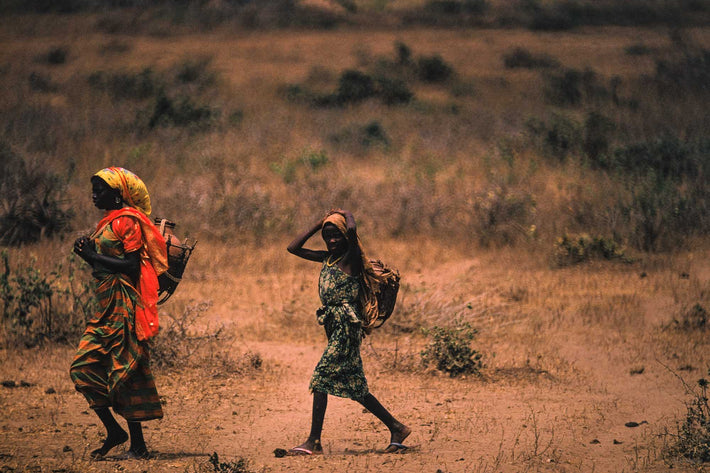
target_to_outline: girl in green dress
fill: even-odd
[[[288,251],[296,256],[323,264],[319,281],[319,293],[322,305],[317,312],[318,323],[324,326],[328,340],[328,344],[314,372],[309,388],[313,394],[313,405],[311,431],[304,443],[288,451],[289,455],[322,454],[321,433],[329,394],[356,400],[377,417],[387,426],[391,434],[390,443],[384,452],[391,453],[407,448],[402,443],[411,432],[410,428],[396,420],[369,391],[363,369],[360,353],[360,346],[364,331],[371,323],[367,314],[376,308],[376,300],[371,289],[377,280],[358,240],[354,216],[348,211],[334,211],[297,237],[289,244]],[[327,247],[327,251],[306,249],[302,246],[319,230]]]

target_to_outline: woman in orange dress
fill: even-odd
[[[163,414],[159,397],[149,365],[148,339],[158,333],[157,310],[158,288],[157,276],[167,269],[167,255],[165,241],[148,217],[151,211],[150,198],[143,181],[130,171],[117,167],[102,169],[91,178],[93,204],[106,212],[92,236],[76,239],[73,251],[91,265],[95,291],[99,309],[88,322],[70,369],[71,378],[77,390],[84,395],[106,429],[106,438],[102,446],[92,451],[91,456],[97,459],[103,457],[114,447],[127,441],[129,436],[113,416],[110,409],[126,419],[130,436],[130,446],[126,455],[130,458],[148,458],[149,453],[143,437],[141,422],[161,418]]]

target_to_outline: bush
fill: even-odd
[[[12,151],[8,145],[0,140],[0,244],[18,246],[24,243],[35,242],[44,237],[50,237],[69,230],[73,212],[65,208],[62,199],[66,185],[62,179],[41,166],[28,166],[23,158]]]
[[[693,461],[705,463],[710,462],[710,406],[708,398],[708,382],[704,377],[697,381],[698,388],[693,389],[686,385],[686,389],[692,397],[690,401],[686,402],[686,414],[684,422],[679,425],[674,444],[669,447],[668,452],[673,456],[681,456]],[[710,369],[707,374],[710,376]]]
[[[376,92],[375,83],[371,77],[357,70],[346,70],[340,76],[336,93],[337,99],[340,104],[347,104],[360,102],[374,96]]]
[[[156,76],[151,68],[145,68],[141,71],[136,73],[108,73],[101,71],[94,72],[88,78],[88,82],[91,87],[97,90],[105,91],[114,99],[144,100],[154,96],[164,89],[164,83]]]
[[[65,47],[56,47],[49,50],[42,58],[43,61],[50,65],[60,65],[65,64],[68,56],[68,49]]]
[[[523,48],[515,48],[511,53],[504,54],[503,58],[504,64],[506,68],[525,68],[529,69],[540,68],[550,68],[559,67],[559,62],[550,56],[545,54],[536,55]]]
[[[536,204],[531,195],[520,191],[513,191],[506,186],[499,185],[492,188],[486,192],[482,192],[473,199],[473,213],[475,217],[474,226],[481,245],[487,246],[493,243],[510,245],[520,238],[529,236],[529,231]]]
[[[422,56],[418,58],[416,66],[418,76],[423,82],[435,83],[444,82],[453,76],[454,72],[453,68],[448,64],[438,55],[434,55],[432,56]]]
[[[687,94],[689,91],[706,93],[710,92],[710,50],[705,49],[695,54],[686,54],[674,61],[666,60],[661,60],[657,61],[655,79],[658,85],[660,92],[676,96]]]
[[[377,94],[385,105],[395,105],[408,103],[413,99],[414,95],[403,80],[385,77],[381,77],[377,79]]]
[[[425,10],[435,14],[453,15],[470,14],[483,14],[489,7],[487,0],[429,0],[425,6]]]
[[[587,234],[583,234],[572,236],[565,234],[556,241],[555,246],[554,261],[557,266],[568,266],[577,264],[594,259],[599,259],[628,261],[624,248],[612,239],[599,236],[591,236]]]
[[[603,167],[608,155],[610,144],[610,139],[609,135],[616,129],[616,124],[603,115],[597,112],[592,112],[587,115],[584,126],[584,137],[582,146],[585,154],[590,163],[596,167]]]
[[[464,374],[479,374],[482,367],[482,354],[471,348],[470,343],[475,337],[478,331],[472,327],[467,322],[452,328],[444,328],[435,326],[426,332],[432,340],[421,354],[423,364],[427,366],[433,363],[437,370],[445,372],[454,377]]]
[[[670,179],[677,180],[685,177],[694,178],[699,176],[701,172],[707,172],[710,159],[707,154],[708,143],[695,143],[683,142],[673,136],[665,136],[654,141],[631,144],[618,148],[614,151],[612,161],[604,167],[614,168],[622,172],[635,175],[645,175],[652,171],[661,180]]]
[[[148,122],[148,127],[152,129],[158,126],[171,126],[185,127],[206,128],[210,126],[218,116],[218,112],[205,105],[201,106],[193,103],[189,97],[184,96],[177,99],[172,99],[161,93],[155,100],[151,117]]]
[[[32,72],[28,79],[29,86],[31,90],[45,93],[56,92],[58,89],[57,85],[53,83],[49,74],[44,74],[37,72]]]
[[[701,304],[697,303],[691,308],[682,311],[679,318],[674,318],[673,323],[676,329],[687,331],[704,330],[708,329],[709,316],[708,311]]]
[[[544,156],[555,158],[556,161],[562,162],[566,161],[568,157],[576,155],[580,152],[583,145],[583,133],[578,123],[564,115],[558,114],[553,114],[549,123],[535,119],[529,119],[526,123],[526,127],[531,136],[537,140]]]

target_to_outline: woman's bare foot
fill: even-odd
[[[127,433],[121,429],[116,431],[108,433],[106,438],[103,444],[100,448],[94,450],[90,453],[90,457],[94,459],[99,459],[103,457],[113,448],[127,441],[129,437]]]

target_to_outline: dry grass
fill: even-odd
[[[379,471],[383,469],[456,472],[541,471],[665,471],[669,461],[678,472],[697,469],[664,456],[664,429],[671,429],[683,409],[684,391],[666,365],[691,382],[710,366],[707,330],[679,328],[675,321],[697,304],[710,308],[707,232],[674,242],[674,251],[650,255],[630,248],[631,264],[598,260],[562,269],[553,265],[553,241],[565,232],[593,232],[633,242],[632,228],[620,205],[631,194],[622,177],[590,168],[576,155],[561,163],[527,136],[526,120],[561,113],[581,124],[592,109],[604,113],[619,124],[614,144],[651,140],[666,130],[686,138],[707,140],[708,116],[704,100],[647,100],[636,109],[599,102],[562,110],[546,103],[541,71],[505,68],[502,56],[521,46],[575,69],[594,68],[604,85],[619,75],[624,98],[643,92],[643,76],[655,74],[656,60],[679,53],[667,31],[653,28],[583,28],[571,32],[541,33],[515,29],[452,29],[231,30],[226,26],[202,34],[163,29],[161,35],[105,34],[96,26],[101,17],[79,16],[0,18],[0,78],[7,86],[0,95],[1,139],[23,156],[67,178],[67,203],[77,211],[72,235],[8,250],[14,265],[31,256],[45,272],[68,257],[73,237],[87,233],[99,215],[90,208],[89,175],[105,165],[125,165],[143,177],[151,190],[156,214],[178,221],[177,233],[199,239],[183,283],[163,310],[164,320],[180,317],[192,304],[209,304],[190,332],[197,337],[221,331],[219,343],[204,344],[184,369],[158,368],[157,377],[168,415],[147,429],[149,442],[161,455],[145,465],[120,463],[122,469],[197,471],[214,450],[224,459],[246,456],[256,471]],[[385,430],[352,404],[334,400],[329,407],[325,457],[287,462],[272,458],[273,448],[300,443],[309,423],[307,378],[321,351],[324,336],[313,315],[317,306],[317,265],[294,258],[284,250],[289,238],[333,207],[348,207],[356,214],[366,250],[401,270],[402,286],[395,316],[363,343],[363,357],[373,393],[414,428],[415,451],[393,457],[370,455],[385,442]],[[74,348],[50,345],[24,351],[7,345],[0,353],[0,379],[29,382],[30,387],[0,388],[0,464],[17,470],[114,471],[118,463],[88,461],[87,452],[100,440],[99,429],[65,374]],[[456,70],[456,84],[411,84],[417,100],[406,106],[388,107],[375,100],[341,108],[311,107],[285,100],[282,87],[293,83],[333,92],[341,71],[351,67],[369,71],[384,57],[393,60],[396,41],[406,43],[416,56],[438,54]],[[147,128],[139,112],[151,111],[152,100],[115,99],[87,85],[91,73],[134,74],[149,66],[169,91],[221,112],[206,129],[174,126]],[[485,356],[481,376],[453,379],[422,367],[420,353],[428,342],[421,329],[467,321],[480,331],[472,345]],[[341,145],[332,138],[375,121],[386,131],[388,145],[368,146],[353,140]],[[204,72],[216,82],[179,83],[175,72],[198,57],[211,59]],[[709,28],[682,30],[692,50],[710,45]],[[41,58],[60,45],[68,51],[66,64],[51,65]],[[33,90],[28,78],[33,71],[49,79],[52,91]],[[409,8],[413,2],[358,2],[362,8]],[[309,165],[303,157],[323,151],[328,161],[320,167]],[[641,44],[654,54],[628,55],[625,48]],[[258,354],[264,366],[249,371],[250,353]],[[277,170],[293,165],[292,181]],[[633,430],[624,423],[648,421]]]

